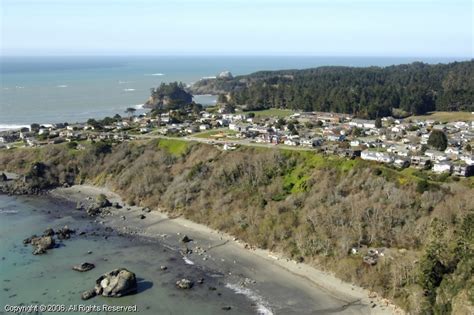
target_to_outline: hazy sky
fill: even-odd
[[[1,0],[1,49],[3,55],[55,55],[100,54],[104,55],[145,54],[223,54],[228,55],[251,54],[288,54],[368,56],[418,56],[473,57],[473,4],[470,0],[257,0]]]

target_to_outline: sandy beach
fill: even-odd
[[[173,249],[183,251],[183,261],[189,264],[193,264],[221,272],[235,281],[227,285],[237,292],[244,294],[257,305],[260,314],[283,314],[287,313],[320,314],[338,313],[345,314],[403,314],[402,311],[387,301],[364,289],[343,281],[330,274],[303,263],[299,263],[285,258],[277,253],[259,249],[251,249],[244,243],[228,235],[182,218],[170,218],[160,209],[154,209],[150,212],[144,212],[142,207],[125,206],[120,209],[116,209],[109,215],[95,218],[99,223],[113,228],[119,232],[141,237],[152,242],[159,242]],[[105,188],[83,185],[79,185],[67,188],[59,188],[51,191],[51,196],[62,198],[75,202],[86,202],[100,194],[106,195],[110,201],[122,203],[121,197]],[[179,241],[185,234],[193,240],[184,247]],[[184,254],[185,249],[192,249],[192,253]],[[146,215],[143,220],[140,215]]]

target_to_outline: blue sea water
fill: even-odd
[[[96,305],[137,306],[138,314],[183,314],[188,315],[221,314],[223,306],[232,305],[232,310],[238,314],[257,314],[257,308],[251,305],[252,301],[219,283],[225,278],[217,278],[208,270],[182,262],[181,255],[157,243],[146,242],[118,236],[117,233],[108,233],[107,239],[103,235],[104,229],[81,215],[71,211],[72,205],[66,205],[50,198],[21,196],[15,197],[0,194],[0,314],[13,314],[9,311],[8,306],[33,305],[54,305],[67,308],[55,313],[85,314],[85,312],[70,307],[76,305]],[[120,298],[107,298],[99,296],[87,301],[81,301],[81,292],[91,288],[95,285],[95,280],[101,275],[118,267],[125,267],[136,273],[138,284],[138,293]],[[36,256],[32,254],[32,247],[23,245],[22,240],[34,234],[41,235],[42,231],[48,227],[56,229],[65,225],[80,232],[87,232],[86,236],[76,235],[70,239],[60,242],[56,248],[49,250],[47,254]],[[175,281],[184,277],[194,279],[205,278],[205,284],[195,286],[192,290],[184,291],[175,288]],[[95,264],[95,268],[89,272],[81,273],[72,270],[72,266],[86,261]],[[161,264],[170,266],[165,272],[160,269]],[[114,312],[91,312],[91,314],[110,314]],[[29,314],[50,314],[50,312],[32,312]],[[217,287],[216,291],[209,290],[208,286]],[[123,314],[130,314],[134,312],[119,312]]]
[[[190,84],[204,77],[213,76],[225,70],[229,70],[235,75],[246,74],[261,70],[297,69],[330,65],[359,66],[383,66],[420,61],[431,63],[449,62],[454,60],[446,58],[398,58],[376,57],[327,57],[283,56],[222,56],[218,57],[210,56],[166,56],[146,57],[142,56],[126,57],[69,57],[0,57],[0,130],[19,125],[28,125],[33,122],[43,123],[84,121],[90,118],[99,118],[116,114],[122,114],[127,107],[138,106],[144,103],[149,95],[150,88],[158,86],[162,82],[179,81]],[[195,101],[208,105],[214,101],[214,97],[198,96]]]

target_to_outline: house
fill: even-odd
[[[412,156],[410,160],[410,163],[412,167],[419,169],[429,169],[431,166],[431,162],[430,158],[423,156]]]
[[[199,126],[199,130],[204,131],[210,129],[210,125],[206,124],[202,124],[200,125]]]
[[[300,144],[300,143],[299,139],[286,139],[284,142],[285,145],[294,146],[296,146]]]
[[[436,173],[450,173],[452,169],[452,167],[451,163],[445,162],[438,162],[433,165],[433,171]]]
[[[352,148],[343,149],[339,148],[338,150],[338,154],[339,156],[348,158],[353,159],[361,156],[361,149],[358,147],[354,147]]]
[[[361,152],[361,159],[366,160],[375,161],[383,163],[391,163],[393,162],[393,158],[387,153],[374,151],[365,150]]]
[[[394,165],[399,168],[405,168],[409,166],[411,164],[408,161],[408,160],[400,158],[396,158],[394,161]]]
[[[474,165],[462,164],[455,164],[453,167],[452,172],[453,170],[453,175],[465,177],[468,177],[474,175]]]
[[[349,123],[350,126],[352,126],[365,129],[370,129],[375,128],[375,120],[354,119],[353,119]]]
[[[442,162],[440,161],[445,161],[449,160],[448,156],[443,152],[434,150],[426,150],[425,152],[425,156],[427,156],[433,161],[437,161]]]
[[[237,149],[237,145],[235,144],[229,143],[225,143],[223,146],[223,150],[228,151],[234,150]]]
[[[466,154],[465,155],[461,155],[459,159],[465,162],[466,164],[470,165],[474,165],[474,155]]]

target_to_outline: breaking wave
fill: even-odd
[[[262,297],[255,292],[247,288],[237,285],[228,283],[224,286],[234,291],[236,294],[240,294],[244,295],[256,304],[257,309],[257,313],[260,315],[273,315],[273,313],[268,304]]]

